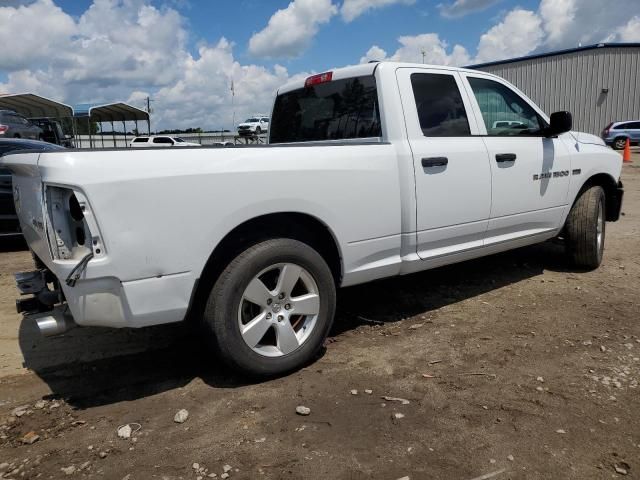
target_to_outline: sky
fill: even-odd
[[[604,42],[640,42],[640,0],[622,0],[614,3],[625,8],[612,8],[612,3],[601,0],[187,0],[0,0],[0,93],[31,92],[70,104],[123,101],[142,108],[148,95],[152,100],[152,128],[232,128],[232,123],[256,113],[269,113],[276,89],[287,81],[343,66],[375,60],[423,62],[437,64],[461,66]]]

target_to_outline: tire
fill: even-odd
[[[613,148],[617,150],[621,150],[625,148],[626,144],[627,138],[621,137],[619,137],[614,140],[613,144]]]
[[[215,282],[206,304],[202,320],[206,336],[222,359],[231,367],[243,373],[260,377],[280,375],[302,367],[315,358],[322,347],[332,325],[335,310],[336,296],[334,279],[326,262],[316,251],[306,244],[296,240],[280,238],[263,241],[248,248],[231,261]],[[295,278],[297,267],[301,269],[296,284],[279,289],[280,280]],[[296,315],[296,311],[318,311],[315,315]],[[287,294],[282,300],[277,296],[281,290]],[[246,300],[248,296],[256,299],[256,303]],[[302,305],[302,298],[311,303]],[[314,299],[314,289],[318,295]]]
[[[257,126],[259,127],[256,127],[255,133],[256,135],[260,135],[262,132],[261,127]]]
[[[606,227],[606,202],[604,190],[599,186],[592,186],[582,192],[574,204],[568,216],[565,229],[565,238],[568,255],[573,264],[580,268],[595,269],[601,264],[604,250]]]

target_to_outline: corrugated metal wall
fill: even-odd
[[[603,47],[593,49],[519,61],[510,63],[480,67],[477,69],[503,77],[515,85],[524,92],[548,114],[565,109],[573,113],[574,129],[597,134],[611,121],[630,120],[640,120],[640,47]],[[608,88],[608,93],[602,93],[603,88]]]

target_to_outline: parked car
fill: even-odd
[[[169,136],[163,135],[155,136],[139,136],[134,138],[130,143],[130,147],[138,148],[143,147],[173,147],[202,146],[198,143],[187,142],[180,137]]]
[[[612,122],[602,132],[601,136],[605,143],[611,146],[615,149],[620,150],[624,148],[628,139],[632,145],[636,145],[640,144],[640,120],[631,121]]]
[[[41,128],[35,125],[21,115],[11,110],[0,110],[0,138],[18,138],[33,139],[37,140],[42,139],[43,132]]]
[[[44,141],[62,146],[68,148],[73,148],[73,144],[72,142],[73,136],[68,134],[64,134],[63,128],[59,121],[49,118],[29,118],[30,121],[42,129],[41,139]]]
[[[237,130],[239,135],[245,136],[252,135],[259,135],[268,131],[269,125],[269,118],[266,116],[255,116],[248,119],[244,122],[239,125]]]
[[[235,368],[256,375],[278,375],[303,366],[317,355],[333,323],[337,288],[397,275],[403,275],[562,237],[567,249],[567,260],[581,269],[596,269],[603,260],[606,221],[618,220],[622,203],[621,158],[594,135],[571,131],[571,113],[558,111],[549,117],[516,87],[493,74],[449,67],[384,62],[350,67],[291,82],[278,90],[272,114],[268,145],[251,148],[212,148],[154,151],[78,151],[7,155],[0,163],[14,172],[15,192],[25,239],[47,268],[16,276],[21,293],[34,295],[17,302],[20,310],[41,315],[36,320],[43,334],[58,334],[70,327],[68,312],[79,325],[132,328],[192,319],[219,357]],[[527,128],[492,128],[495,122],[515,119]],[[52,290],[41,280],[45,276],[58,278]]]
[[[19,223],[15,208],[12,190],[12,175],[10,170],[0,166],[0,237],[12,237],[21,235]],[[19,139],[6,139],[0,138],[0,158],[5,154],[12,151],[23,150],[52,150],[62,148],[45,142],[31,140]]]

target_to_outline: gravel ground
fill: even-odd
[[[79,329],[57,339],[40,340],[29,322],[20,323],[12,309],[15,292],[9,273],[30,267],[28,254],[15,245],[0,253],[0,467],[6,478],[199,479],[215,478],[314,479],[522,479],[571,479],[640,478],[640,324],[640,213],[640,158],[636,155],[634,166],[624,166],[625,200],[622,221],[607,225],[607,248],[603,266],[594,272],[576,272],[566,266],[561,245],[552,242],[462,264],[340,291],[336,324],[323,355],[315,363],[287,377],[259,383],[232,375],[207,354],[184,329],[177,325],[135,332]],[[118,428],[129,424],[130,438],[119,438]],[[189,411],[183,424],[173,420],[180,409]],[[301,405],[311,410],[307,416],[295,412]]]

